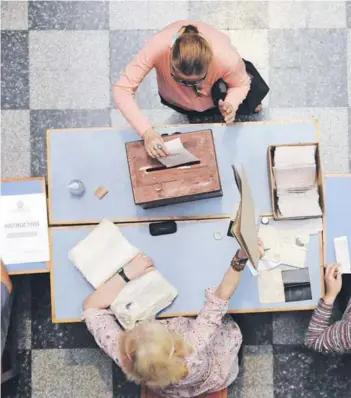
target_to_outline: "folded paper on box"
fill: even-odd
[[[152,271],[136,279],[128,282],[113,302],[110,307],[113,312],[120,323],[126,330],[130,330],[135,326],[136,322],[153,318],[162,310],[171,304],[178,294],[177,290],[157,271]]]
[[[259,260],[259,250],[255,214],[254,203],[244,168],[242,168],[241,178],[235,167],[232,165],[235,180],[240,194],[240,201],[238,210],[236,214],[234,222],[232,223],[231,230],[232,235],[236,238],[240,246],[247,254],[252,265],[257,268]]]
[[[179,138],[165,142],[165,146],[166,148],[170,154],[170,155],[163,157],[157,159],[168,168],[178,166],[184,164],[192,163],[198,161],[198,158],[186,149],[184,147],[180,138]]]
[[[127,239],[123,237],[118,227],[109,220],[103,220],[88,236],[77,244],[69,253],[69,259],[83,275],[88,281],[92,285],[96,288],[108,280],[136,256],[140,251],[129,243]]]

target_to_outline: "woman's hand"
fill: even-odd
[[[143,136],[145,148],[150,157],[154,158],[163,157],[169,155],[169,154],[164,144],[164,142],[161,136],[154,128],[150,128],[144,132]]]
[[[222,101],[224,100],[219,100],[218,105],[220,111],[224,119],[226,124],[231,123],[234,121],[235,117],[235,112],[233,106],[228,102]]]
[[[340,268],[338,264],[332,264],[327,267],[325,275],[326,291],[326,293],[324,299],[323,299],[326,304],[332,305],[334,302],[336,297],[340,291],[342,286],[342,278]]]
[[[155,270],[154,264],[153,263],[151,259],[143,253],[140,253],[132,259],[124,268],[125,275],[130,279],[130,280],[135,279],[143,275],[148,272]]]

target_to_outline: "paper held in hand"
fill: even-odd
[[[171,140],[165,143],[166,148],[170,154],[169,156],[163,157],[158,158],[159,161],[168,168],[178,166],[195,162],[197,162],[199,159],[186,149],[184,147],[182,143],[180,138],[176,138],[178,139]]]
[[[42,193],[37,194],[0,196],[1,213],[0,222],[1,255],[2,259],[5,264],[16,264],[27,263],[46,262],[50,260],[47,213],[46,195]]]
[[[231,226],[231,233],[237,240],[242,250],[245,250],[252,265],[257,269],[259,259],[258,234],[256,224],[254,204],[247,178],[244,168],[242,168],[241,177],[235,167],[232,165],[235,181],[240,194],[240,201],[238,210],[234,221]]]

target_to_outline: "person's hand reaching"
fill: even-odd
[[[219,100],[218,105],[220,111],[223,117],[226,124],[231,123],[234,121],[235,117],[235,112],[233,106],[228,102],[221,100]]]
[[[135,279],[143,275],[148,272],[155,270],[155,268],[152,260],[147,256],[143,253],[140,253],[132,259],[124,268],[125,275],[130,279],[130,280]]]
[[[342,278],[340,268],[338,264],[332,264],[327,267],[325,274],[326,292],[324,299],[324,303],[331,305],[334,303],[336,297],[340,291],[342,286]]]
[[[154,128],[149,128],[151,129],[146,130],[143,136],[145,148],[150,157],[154,158],[163,157],[169,155],[169,154],[164,144],[164,142],[161,136]]]

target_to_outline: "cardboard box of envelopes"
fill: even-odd
[[[276,220],[296,219],[317,218],[323,216],[325,211],[324,186],[324,182],[320,152],[320,147],[318,142],[309,142],[311,143],[288,144],[272,145],[268,147],[268,175],[272,208],[273,218]],[[322,215],[306,214],[298,214],[299,210],[298,206],[296,207],[297,211],[295,216],[284,216],[279,209],[279,202],[277,186],[274,169],[275,165],[275,152],[278,147],[304,147],[307,146],[315,146],[315,151],[314,155],[316,168],[315,181],[318,194],[318,202]]]
[[[144,147],[144,141],[135,141],[126,143],[126,149],[132,188],[135,204],[145,208],[149,208],[196,200],[222,196],[222,190],[213,136],[211,129],[184,133],[175,133],[171,135],[163,135],[164,142],[178,138],[180,138],[183,147],[194,155],[198,160],[190,163],[168,168],[162,164],[156,159],[149,157]]]

